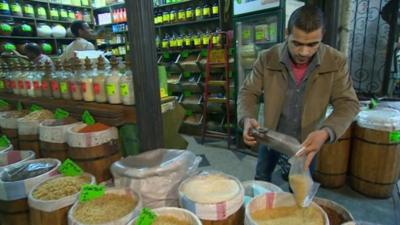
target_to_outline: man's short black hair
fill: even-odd
[[[288,26],[288,34],[292,34],[293,27],[295,27],[307,33],[312,32],[320,28],[324,28],[325,24],[324,23],[324,16],[322,10],[316,6],[307,4],[295,10],[292,14],[289,19]]]
[[[24,51],[25,53],[29,52],[35,55],[35,56],[39,56],[41,53],[42,55],[42,53],[41,49],[39,45],[35,43],[26,43],[24,46]]]
[[[84,21],[73,21],[70,27],[72,33],[75,37],[79,37],[79,30],[82,29],[83,31],[84,27],[83,24],[87,23]]]

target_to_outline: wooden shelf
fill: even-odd
[[[191,2],[193,2],[193,0],[186,0],[188,1],[177,2],[179,3],[166,4],[162,5],[154,6],[154,9],[158,9],[168,7],[175,6]]]
[[[35,18],[33,17],[15,16],[11,15],[4,15],[0,14],[0,18],[11,18],[15,19],[28,20],[35,20]]]
[[[70,7],[77,8],[86,9],[90,9],[88,10],[93,9],[89,6],[80,6],[67,4],[57,3],[52,2],[48,1],[32,0],[32,2],[45,3],[49,3],[51,5],[61,6]]]
[[[116,3],[108,5],[102,7],[94,8],[92,9],[95,10],[100,10],[104,9],[118,7],[123,6],[126,4],[124,3]]]
[[[99,44],[96,46],[101,47],[105,47],[118,46],[122,46],[126,44],[125,42],[123,43],[112,43],[114,44],[108,43]]]
[[[39,40],[75,40],[75,38],[66,38],[68,37],[62,38],[46,37],[39,37],[23,36],[0,36],[0,39],[4,38],[11,39],[22,39]]]
[[[197,24],[201,23],[210,22],[219,21],[219,18],[217,17],[213,17],[209,18],[200,20],[190,21],[174,23],[170,24],[156,25],[155,28],[162,28],[178,26],[186,25]]]

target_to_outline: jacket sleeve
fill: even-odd
[[[351,124],[359,111],[359,102],[353,86],[351,78],[349,75],[348,65],[346,60],[344,59],[340,66],[339,70],[334,79],[330,101],[333,106],[333,111],[331,115],[324,121],[322,127],[328,127],[332,129],[335,135],[334,142],[338,139],[344,134],[346,130]]]
[[[238,98],[238,106],[237,108],[238,112],[238,116],[239,126],[243,128],[243,123],[245,118],[257,118],[258,101],[259,97],[263,93],[264,63],[265,56],[265,52],[260,54],[255,63],[252,71],[245,79],[239,91]]]

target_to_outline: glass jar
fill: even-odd
[[[22,8],[19,2],[17,1],[15,1],[11,3],[10,6],[11,10],[11,14],[15,16],[23,16],[23,13]]]
[[[19,94],[23,96],[27,96],[27,90],[25,84],[25,80],[29,75],[29,67],[26,63],[25,65],[23,65],[21,70],[21,74],[18,78],[18,84]]]
[[[41,84],[42,96],[44,97],[48,97],[48,98],[52,97],[51,85],[52,67],[50,63],[48,62],[46,62],[43,66],[42,71],[43,69],[43,75],[41,80]]]
[[[78,101],[83,100],[83,97],[80,85],[81,85],[81,74],[83,74],[82,68],[81,66],[80,59],[76,58],[71,59],[74,60],[74,70],[72,73],[72,77],[70,77],[69,82],[69,89],[73,100],[77,100]]]
[[[202,16],[203,18],[207,18],[211,16],[211,8],[210,6],[206,1],[203,6],[202,12]]]
[[[95,98],[96,102],[101,103],[107,102],[107,96],[106,92],[105,85],[106,78],[109,72],[109,71],[105,69],[104,61],[105,60],[101,57],[98,58],[97,70],[95,73],[96,75],[93,80],[93,89],[95,96]]]
[[[111,104],[122,104],[120,92],[120,87],[119,83],[121,76],[120,77],[120,72],[117,67],[118,67],[118,63],[115,58],[114,61],[112,58],[111,63],[112,68],[111,71],[111,76],[107,77],[106,82],[106,86],[108,102]]]
[[[182,7],[180,10],[179,8],[178,15],[178,21],[182,22],[186,21],[186,13],[184,9]]]
[[[25,3],[23,9],[23,13],[25,17],[32,17],[36,16],[34,14],[34,9],[32,5],[28,3]]]
[[[169,22],[174,23],[178,21],[178,13],[174,7],[170,12],[169,17]]]
[[[61,98],[60,85],[60,80],[61,80],[63,76],[63,72],[61,63],[58,59],[56,62],[55,60],[55,70],[52,74],[51,78],[50,79],[50,84],[52,96],[55,98]]]
[[[40,65],[36,66],[36,71],[33,72],[32,77],[32,83],[34,95],[34,97],[41,97],[43,96],[42,87],[42,79],[44,76],[44,65]],[[49,97],[51,96],[47,96],[45,97]]]
[[[89,58],[86,58],[85,61],[85,71],[81,79],[81,91],[83,96],[83,100],[88,102],[92,102],[95,101],[95,94],[93,88],[93,83],[94,71],[92,68],[91,62]]]
[[[53,20],[57,20],[61,19],[59,17],[59,12],[57,8],[51,8],[50,13],[50,19]]]
[[[212,16],[218,16],[219,14],[219,8],[218,1],[216,1],[212,6]]]
[[[21,68],[22,67],[18,64],[12,64],[11,67],[12,72],[11,73],[11,80],[10,80],[12,91],[15,95],[19,95],[20,94],[18,82],[22,73]]]
[[[169,12],[165,11],[164,13],[163,11],[163,24],[166,24],[170,22],[170,16]]]
[[[44,6],[38,6],[36,9],[37,18],[46,20],[47,18],[47,12]]]
[[[203,8],[199,5],[197,5],[195,9],[195,14],[196,20],[200,20],[204,17],[202,17],[203,13]]]
[[[12,75],[14,74],[12,74],[10,65],[7,64],[6,67],[6,73],[5,84],[7,89],[7,93],[13,93],[12,82],[12,77],[13,79]]]
[[[33,85],[34,77],[36,76],[36,72],[32,64],[28,67],[30,69],[28,70],[24,80],[24,87],[26,91],[26,96],[32,97],[36,97]]]
[[[131,70],[129,61],[127,59],[125,66],[125,71],[121,77],[120,80],[119,84],[120,86],[120,91],[122,103],[125,105],[134,105],[135,103],[134,87],[133,82],[133,75]]]
[[[69,88],[69,83],[68,83],[71,78],[72,76],[73,78],[73,73],[72,73],[70,68],[68,64],[64,63],[64,72],[62,73],[62,77],[60,77],[60,81],[59,82],[61,97],[64,99],[68,100],[72,99],[71,94]]]
[[[195,11],[190,5],[186,10],[186,20],[190,20],[190,21],[195,19]]]
[[[0,3],[0,14],[6,15],[10,15],[11,13],[9,4],[7,0],[1,0]]]

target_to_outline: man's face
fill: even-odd
[[[288,37],[288,49],[294,63],[297,64],[305,64],[309,62],[314,55],[318,50],[322,40],[323,36],[323,29],[321,28],[311,32],[307,33],[301,30],[294,26],[291,33]]]
[[[94,35],[91,28],[90,27],[87,23],[83,23],[82,25],[83,29],[79,29],[79,36],[86,39],[93,39],[94,37]]]

